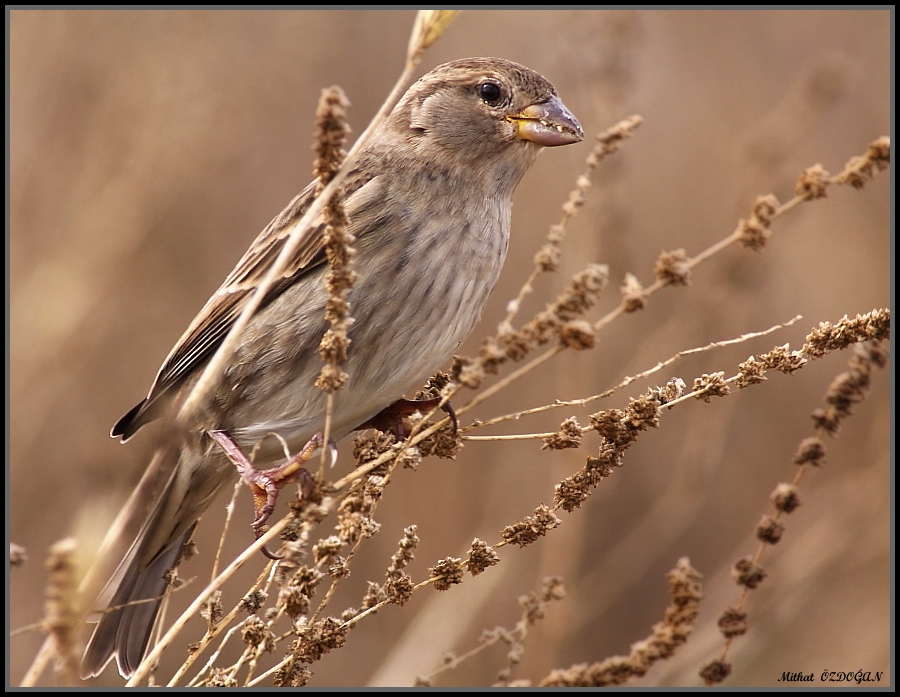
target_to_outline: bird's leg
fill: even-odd
[[[254,501],[255,516],[252,526],[257,539],[262,534],[264,525],[273,512],[279,491],[289,482],[299,477],[304,493],[310,490],[313,482],[312,477],[303,465],[310,460],[313,454],[322,444],[322,434],[314,435],[301,450],[280,466],[264,470],[258,470],[226,431],[210,431],[209,435],[222,450],[226,456],[235,466],[243,481],[251,490]]]
[[[353,430],[362,430],[368,428],[374,428],[381,431],[393,433],[398,440],[406,438],[409,434],[405,426],[404,419],[412,414],[417,412],[426,413],[441,404],[441,397],[413,400],[400,399],[382,410],[377,414]],[[440,406],[443,411],[447,413],[451,421],[454,436],[458,430],[458,420],[455,412],[450,402],[446,402]]]

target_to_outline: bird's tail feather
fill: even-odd
[[[168,448],[157,452],[146,473],[110,530],[101,548],[101,557],[112,556],[117,545],[125,536],[130,522],[143,519],[143,523],[125,555],[97,598],[96,608],[115,608],[100,615],[82,661],[82,673],[85,678],[100,674],[112,657],[116,657],[120,673],[126,677],[132,674],[143,658],[167,583],[166,572],[175,565],[184,545],[193,530],[193,524],[181,535],[172,538],[171,543],[160,549],[150,549],[150,544],[159,545],[160,528],[167,525],[163,519],[171,510],[171,498],[177,495],[178,449]],[[159,489],[159,481],[164,481],[163,489]],[[147,505],[152,505],[152,510],[147,514]]]

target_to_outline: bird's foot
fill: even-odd
[[[311,491],[314,483],[312,475],[303,467],[322,444],[322,435],[318,434],[312,437],[298,453],[288,458],[282,465],[264,470],[258,470],[226,431],[210,431],[209,435],[235,466],[243,481],[250,488],[254,501],[255,516],[252,525],[257,540],[265,531],[265,526],[274,510],[279,491],[292,480],[299,479],[304,497]],[[267,557],[276,560],[281,558],[264,547],[263,552]]]
[[[434,409],[440,405],[443,411],[447,413],[451,421],[454,436],[458,430],[458,420],[452,405],[448,402],[441,404],[441,397],[427,399],[411,400],[401,399],[386,407],[377,414],[353,430],[362,430],[368,428],[374,428],[383,432],[390,432],[399,440],[405,439],[411,434],[404,419],[417,412],[424,414]]]

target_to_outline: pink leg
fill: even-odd
[[[299,477],[304,490],[308,490],[312,483],[312,477],[302,465],[309,461],[314,453],[322,444],[322,436],[317,434],[304,446],[302,450],[280,466],[264,470],[257,470],[227,432],[223,431],[210,431],[209,435],[236,467],[242,479],[251,490],[254,500],[255,517],[252,525],[257,539],[264,531],[264,526],[274,510],[279,490],[291,481]]]

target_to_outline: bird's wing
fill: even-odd
[[[194,319],[163,363],[147,397],[117,421],[111,432],[112,436],[127,440],[144,424],[158,417],[169,400],[162,398],[174,393],[184,380],[206,361],[221,343],[242,311],[249,298],[281,251],[292,230],[314,201],[315,181],[294,198],[286,208],[262,231],[225,280]],[[326,261],[323,246],[324,221],[320,217],[301,233],[302,239],[281,275],[269,289],[261,304],[260,309],[291,285]],[[345,199],[374,181],[377,177],[367,177],[356,167],[346,179],[342,194]]]

